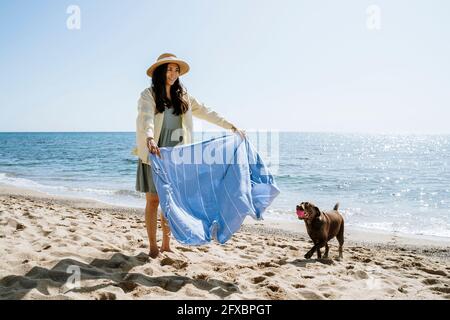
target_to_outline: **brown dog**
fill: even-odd
[[[336,237],[339,243],[339,259],[343,256],[342,252],[344,240],[344,219],[338,211],[339,203],[335,205],[332,211],[326,212],[322,212],[318,207],[311,203],[307,202],[303,202],[297,206],[297,215],[300,220],[304,220],[308,234],[315,245],[303,256],[307,259],[311,258],[311,257],[316,250],[319,260],[321,256],[320,248],[325,247],[324,258],[328,258],[328,254],[329,250],[328,241],[335,237]]]

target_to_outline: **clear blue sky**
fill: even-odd
[[[272,129],[297,131],[432,133],[450,133],[450,2],[445,0],[415,1],[410,0],[276,1],[201,0],[181,1],[108,0],[54,1],[1,0],[0,6],[0,131],[134,131],[137,100],[141,91],[151,83],[144,71],[162,52],[172,52],[190,62],[191,72],[181,78],[190,93],[244,129]],[[66,27],[67,7],[73,4],[81,8],[81,30],[71,30]],[[367,29],[367,6],[377,4],[381,11],[381,30]],[[197,130],[203,126],[197,121]]]

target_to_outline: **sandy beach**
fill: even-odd
[[[42,193],[1,185],[0,191],[0,299],[450,299],[450,244],[449,239],[406,237],[397,234],[369,232],[347,228],[345,235],[344,260],[337,260],[337,240],[331,241],[330,260],[303,259],[311,244],[302,222],[284,224],[269,220],[255,221],[248,217],[240,231],[225,245],[214,243],[198,247],[183,246],[172,239],[172,253],[164,253],[155,259],[148,259],[148,246],[142,209],[115,207],[94,201],[51,196]]]

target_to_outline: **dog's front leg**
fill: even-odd
[[[317,255],[318,259],[321,259],[321,255],[320,246],[317,246],[316,252],[317,250]]]
[[[317,249],[317,245],[314,245],[304,256],[305,259],[310,259],[313,254]]]
[[[328,257],[329,249],[328,242],[327,244],[326,242],[325,247],[324,259],[327,259]]]
[[[328,247],[327,242],[321,241],[323,242],[320,242],[315,245],[317,253],[318,260],[322,258],[320,249],[325,246],[326,246],[325,252],[325,256],[328,256]]]

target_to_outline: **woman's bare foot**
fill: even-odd
[[[170,245],[167,245],[163,244],[160,249],[160,252],[173,252],[170,247]]]
[[[157,247],[155,248],[150,248],[150,250],[149,254],[150,258],[154,259],[155,258],[159,255],[159,251]]]

